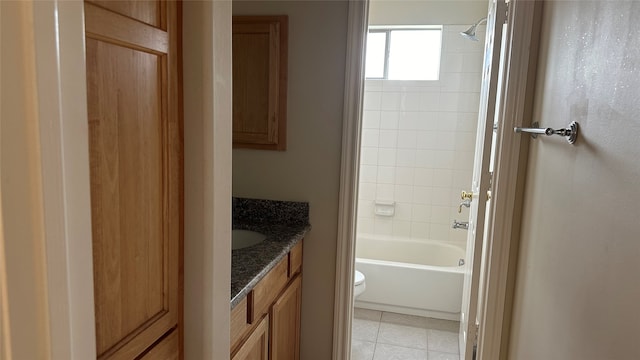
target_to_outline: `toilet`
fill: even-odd
[[[356,270],[355,272],[354,285],[354,299],[356,299],[365,291],[366,287],[365,280],[365,276],[360,271]]]

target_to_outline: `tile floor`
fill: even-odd
[[[458,337],[459,322],[369,310],[355,307],[352,332],[352,360],[459,360]]]

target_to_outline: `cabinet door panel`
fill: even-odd
[[[269,316],[265,316],[232,358],[232,360],[269,360],[269,355],[268,349],[269,345]]]
[[[161,14],[170,29],[166,32],[85,2],[87,80],[94,279],[97,354],[99,359],[134,359],[176,325],[179,317],[179,272],[181,235],[182,149],[180,135],[181,117],[178,110],[177,23],[177,3],[163,2],[166,12]],[[148,27],[153,37],[140,36],[140,27]],[[113,5],[125,7],[127,2],[117,2]],[[137,8],[148,2],[130,6]],[[173,39],[168,43],[159,39]]]
[[[300,319],[301,293],[301,277],[298,275],[274,304],[272,310],[272,315],[270,357],[271,360],[299,360]]]

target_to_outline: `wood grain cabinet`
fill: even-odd
[[[96,338],[98,359],[115,359],[130,360],[139,358],[178,359],[180,355],[182,305],[181,280],[182,225],[183,207],[182,200],[183,158],[180,68],[180,1],[110,1],[88,0],[84,2],[85,18],[88,117]]]
[[[301,297],[302,241],[291,250],[289,254],[274,267],[256,286],[247,297],[232,310],[231,317],[231,352],[233,360],[265,359],[276,360],[299,360],[300,344]],[[257,352],[255,343],[257,337],[262,339],[263,331],[260,326],[267,318],[269,324],[266,338],[268,347],[264,348],[267,353]],[[244,348],[255,349],[250,352]]]
[[[234,16],[232,22],[233,106],[233,148],[248,148],[270,150],[286,150],[287,73],[288,40],[288,16]]]

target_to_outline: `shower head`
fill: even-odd
[[[473,41],[478,41],[478,39],[476,35],[476,30],[477,26],[481,24],[482,22],[486,22],[487,18],[482,18],[468,29],[466,31],[460,32],[460,35],[464,37]]]

